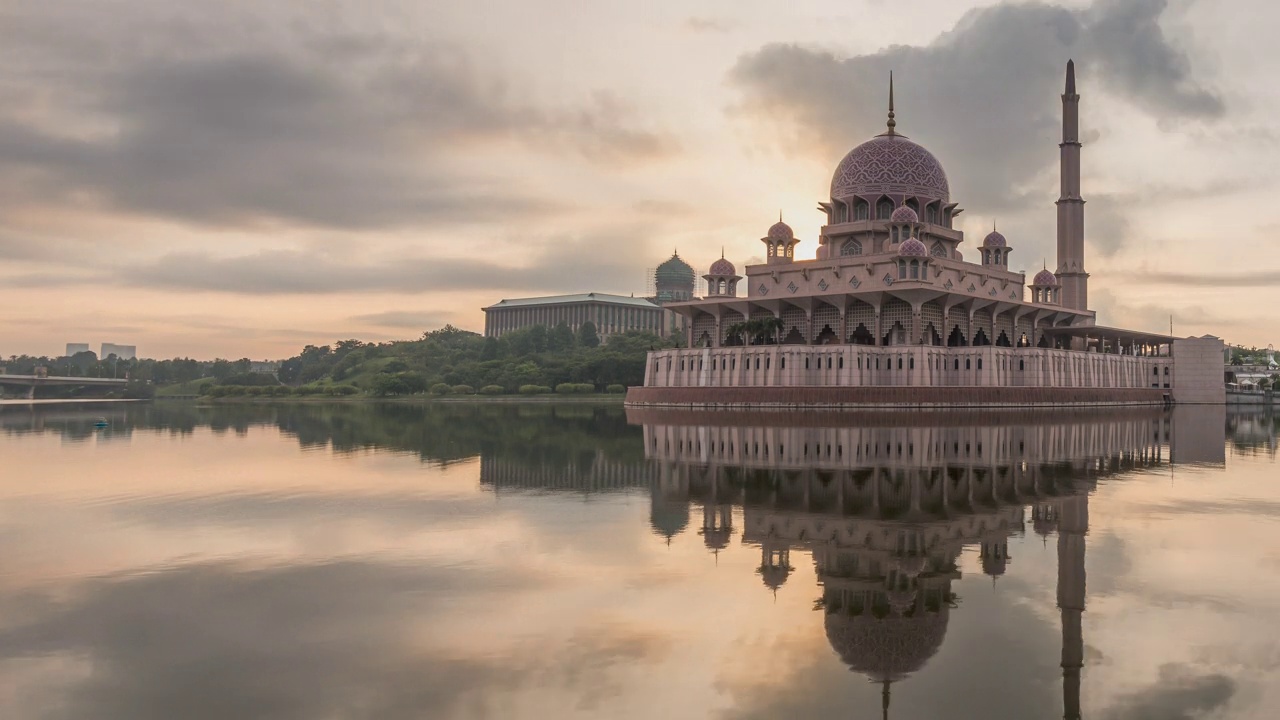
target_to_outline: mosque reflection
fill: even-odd
[[[1086,604],[1085,558],[1090,494],[1101,480],[1171,463],[1177,438],[1192,432],[1200,456],[1181,453],[1179,462],[1222,463],[1224,439],[1221,413],[1144,411],[1098,414],[876,414],[859,416],[704,414],[649,410],[631,413],[630,420],[643,424],[646,455],[653,464],[652,523],[667,538],[685,530],[692,505],[702,505],[702,538],[712,552],[725,548],[734,532],[732,508],[741,506],[743,543],[760,548],[759,576],[775,593],[793,572],[793,551],[809,554],[816,569],[826,639],[845,665],[882,686],[882,712],[888,718],[892,685],[924,667],[941,647],[958,600],[951,585],[961,577],[959,561],[966,546],[977,549],[982,572],[995,578],[1005,573],[1011,562],[1009,539],[1030,530],[1046,540],[1056,535],[1064,718],[1080,717],[1080,675],[1084,663],[1082,617]]]

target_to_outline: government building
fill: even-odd
[[[697,275],[694,269],[674,252],[672,256],[657,267],[651,274],[653,292],[650,297],[640,298],[594,292],[559,296],[507,299],[485,308],[485,336],[497,338],[511,331],[539,325],[551,328],[563,323],[575,332],[588,321],[593,324],[602,340],[612,335],[635,331],[647,332],[664,337],[683,337],[686,333],[685,316],[663,309],[670,303],[696,300]]]
[[[1064,90],[1055,270],[1040,269],[1030,278],[1010,266],[1015,246],[994,228],[976,249],[961,251],[966,236],[954,226],[962,210],[953,198],[945,171],[935,155],[897,131],[891,79],[887,130],[850,151],[833,172],[829,200],[818,204],[826,216],[813,260],[797,260],[798,238],[781,219],[763,235],[766,263],[745,267],[743,275],[724,257],[706,273],[707,297],[663,305],[685,319],[683,348],[650,352],[644,386],[630,389],[627,400],[631,405],[734,406],[876,406],[1224,403],[1222,371],[1223,342],[1216,337],[1181,338],[1099,325],[1088,303],[1078,106],[1074,64],[1068,62]]]

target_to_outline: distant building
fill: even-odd
[[[88,343],[67,343],[66,348],[65,357],[72,357],[80,353],[85,353],[90,352],[90,347]]]
[[[650,280],[653,294],[647,299],[657,305],[664,306],[670,303],[690,302],[697,299],[697,271],[680,257],[677,251],[673,251],[673,255],[653,270]],[[664,315],[663,329],[659,334],[664,336],[681,337],[685,334],[687,327],[686,318],[681,314],[667,311]]]
[[[587,321],[594,323],[598,335],[603,339],[611,335],[638,329],[660,335],[664,326],[664,310],[647,299],[591,292],[582,294],[516,299],[506,299],[483,309],[485,313],[485,336],[498,338],[514,330],[540,325],[552,328],[563,322],[576,332]]]
[[[274,375],[279,369],[281,365],[281,361],[276,361],[265,360],[261,361],[250,361],[249,372],[257,374],[269,374]]]
[[[105,359],[112,355],[122,360],[131,360],[136,359],[136,346],[128,345],[118,345],[110,343],[103,343],[101,347],[101,352],[98,359]]]

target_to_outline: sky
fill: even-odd
[[[1082,103],[1087,267],[1099,324],[1187,335],[1213,334],[1249,346],[1280,342],[1280,210],[1272,200],[1280,186],[1280,52],[1271,51],[1280,6],[1235,0],[1232,13],[1207,0],[1097,0],[1056,4],[927,0],[729,0],[626,2],[611,0],[401,0],[175,3],[158,0],[0,1],[0,354],[60,354],[67,342],[136,344],[142,357],[282,357],[340,339],[405,340],[447,323],[480,332],[484,307],[504,298],[592,291],[643,295],[646,273],[674,251],[701,269],[723,254],[741,266],[763,257],[759,239],[780,212],[801,239],[797,257],[813,258],[832,172],[845,152],[883,129],[889,70],[896,75],[897,129],[934,152],[946,169],[970,248],[996,223],[1013,248],[1011,267],[1031,271],[1053,264],[1060,100],[1065,61],[1076,59]]]

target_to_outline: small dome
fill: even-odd
[[[983,248],[1003,248],[1007,247],[1007,242],[1005,237],[1000,233],[994,230],[986,236],[983,242]]]
[[[1036,274],[1033,280],[1033,286],[1050,287],[1058,286],[1058,281],[1055,275],[1046,269],[1044,269]]]
[[[792,569],[784,565],[782,566],[763,566],[756,571],[761,575],[763,584],[772,590],[777,590],[785,584]]]
[[[720,276],[736,276],[736,267],[729,261],[723,257],[714,262],[709,269],[709,275]]]
[[[696,279],[695,271],[691,266],[678,256],[678,253],[673,253],[672,257],[659,265],[655,271],[655,278],[658,283],[685,284],[693,284]]]
[[[767,238],[775,240],[790,240],[794,239],[794,233],[791,227],[780,220],[769,228]]]
[[[910,207],[903,205],[894,210],[889,221],[896,223],[917,223],[919,219],[917,213]]]
[[[920,257],[928,257],[928,250],[924,243],[913,237],[901,243],[898,252],[899,256]]]

